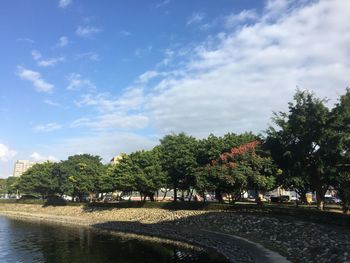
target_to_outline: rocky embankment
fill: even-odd
[[[0,214],[14,217],[39,219],[44,220],[92,226],[98,228],[163,237],[197,244],[215,249],[234,262],[287,262],[284,258],[260,246],[234,236],[239,236],[259,243],[268,248],[288,257],[292,262],[350,262],[350,229],[317,224],[295,220],[289,217],[283,217],[275,218],[264,215],[242,214],[237,212],[172,210],[140,208],[107,209],[97,208],[86,208],[77,206],[55,207],[42,207],[38,205],[10,204],[0,204]]]

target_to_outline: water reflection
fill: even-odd
[[[63,262],[76,263],[86,262],[91,263],[104,262],[102,263],[111,262],[136,263],[145,262],[175,263],[180,262],[204,262],[208,263],[215,262],[227,262],[222,257],[217,255],[206,253],[202,251],[195,251],[167,244],[162,244],[138,240],[132,240],[106,234],[81,227],[67,227],[59,225],[53,225],[27,222],[0,217],[0,262],[17,262]]]

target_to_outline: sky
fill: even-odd
[[[269,126],[273,112],[285,111],[297,88],[314,92],[318,97],[330,99],[327,104],[331,107],[350,84],[350,1],[338,0],[309,1],[305,0],[219,0],[152,0],[146,1],[38,0],[34,1],[4,0],[0,2],[0,31],[1,35],[0,56],[0,179],[12,175],[15,160],[22,159],[37,161],[46,160],[63,160],[74,154],[87,153],[101,156],[105,162],[122,152],[129,153],[136,150],[153,148],[165,134],[183,132],[198,138],[207,137],[210,133],[222,135],[228,132],[240,133],[246,131],[261,133]]]

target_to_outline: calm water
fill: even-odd
[[[33,223],[5,218],[0,216],[0,263],[14,262],[18,263],[23,262],[66,262],[70,263],[121,262],[129,263],[156,262],[158,263],[169,262],[175,263],[180,262],[201,262],[205,263],[220,262],[226,262],[222,257],[201,251],[197,251],[186,249],[172,245],[155,243],[133,239],[133,240],[107,234],[81,227],[66,227],[61,225]]]

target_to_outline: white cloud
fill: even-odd
[[[69,83],[67,87],[67,90],[79,90],[83,88],[85,88],[89,90],[94,90],[96,87],[90,80],[82,78],[83,77],[79,74],[73,73],[68,76],[68,81]]]
[[[99,61],[100,59],[99,55],[97,53],[93,52],[88,52],[84,53],[81,53],[76,55],[76,58],[81,59],[87,59],[93,61]]]
[[[150,125],[163,133],[184,131],[197,136],[207,136],[210,132],[222,134],[229,131],[240,132],[248,130],[259,132],[266,128],[273,111],[286,110],[287,102],[291,100],[297,86],[315,91],[318,96],[330,98],[334,102],[337,97],[344,92],[345,87],[350,85],[350,47],[345,43],[350,43],[350,25],[347,21],[350,14],[350,3],[339,0],[313,2],[298,6],[292,1],[286,6],[280,1],[273,2],[282,4],[274,8],[281,13],[272,12],[272,7],[266,8],[263,14],[252,23],[216,37],[209,37],[207,41],[196,47],[187,61],[176,66],[175,62],[179,56],[175,50],[169,65],[177,71],[185,68],[184,75],[177,75],[170,72],[159,79],[152,92],[146,95],[145,106]]]
[[[297,4],[304,4],[308,2],[304,0],[303,1],[289,0],[268,0],[264,8],[265,10],[265,14],[264,19],[270,20],[273,19],[277,18],[278,19],[281,15],[282,14],[286,14],[293,9],[299,5]]]
[[[16,41],[19,42],[23,42],[33,44],[36,42],[32,39],[28,38],[17,38]]]
[[[120,31],[120,35],[121,34],[125,36],[131,36],[132,35],[131,32],[125,30],[121,30],[123,31]]]
[[[24,68],[20,66],[18,68],[17,74],[20,78],[31,82],[36,89],[37,91],[42,92],[48,93],[52,93],[53,89],[54,89],[54,85],[47,82],[42,78],[40,73],[27,69]]]
[[[56,157],[52,155],[47,155],[49,156],[42,155],[37,152],[33,152],[30,156],[32,160],[36,162],[47,161],[57,161],[57,158]]]
[[[244,10],[237,14],[232,14],[230,15],[225,18],[225,25],[228,27],[233,27],[237,25],[237,24],[241,24],[243,22],[251,20],[254,20],[258,18],[258,14],[254,11],[256,10]]]
[[[141,129],[146,127],[148,123],[148,117],[144,116],[145,115],[139,114],[128,115],[121,113],[111,113],[107,114],[103,114],[91,119],[87,118],[81,118],[76,120],[72,122],[71,126],[72,128],[81,127],[87,127],[93,129],[91,130],[104,131],[116,129],[126,129],[128,130]]]
[[[13,158],[17,153],[16,152],[16,151],[10,149],[5,145],[0,143],[0,161],[6,162]]]
[[[112,97],[110,94],[103,93],[97,94],[87,94],[83,96],[81,100],[75,102],[78,107],[93,107],[98,112],[93,117],[85,116],[72,122],[71,126],[72,128],[79,127],[87,127],[95,131],[125,130],[142,129],[146,127],[149,123],[149,117],[141,111],[145,100],[142,88],[130,88],[125,91],[123,95],[117,98]]]
[[[143,56],[147,55],[152,52],[153,46],[151,45],[146,46],[148,47],[142,48],[138,48],[134,51],[134,55],[139,58],[143,57]]]
[[[63,36],[61,37],[60,37],[58,42],[57,45],[59,47],[64,47],[68,45],[69,44],[69,40],[68,37],[64,36]]]
[[[171,0],[166,0],[162,1],[155,5],[157,6],[154,7],[159,8],[160,8],[169,4],[170,4]]]
[[[105,113],[103,114],[114,112],[124,112],[140,110],[143,105],[145,101],[144,93],[142,88],[128,88],[121,97],[115,98],[110,95],[105,93],[101,93],[96,95],[87,94],[82,96],[81,100],[75,102],[78,107],[82,107],[91,106],[96,108],[98,112]]]
[[[64,57],[60,57],[54,58],[43,59],[42,55],[39,51],[35,50],[32,50],[31,54],[32,54],[33,59],[36,61],[38,66],[45,67],[55,66],[58,62],[60,62],[64,61]]]
[[[48,124],[43,124],[37,125],[34,129],[35,132],[49,132],[63,128],[62,127],[62,126],[56,123],[46,123]]]
[[[37,61],[38,60],[42,58],[42,56],[40,52],[36,50],[32,50],[31,54],[32,54],[33,59]]]
[[[203,18],[204,20],[205,14],[203,13],[193,13],[189,19],[188,18],[187,25],[197,24],[201,22],[202,22]]]
[[[295,5],[295,1],[290,1],[288,6],[275,7],[280,13],[272,12],[271,8],[265,7],[264,11],[255,18],[247,11],[236,18],[244,22],[249,18],[251,23],[228,30],[223,22],[222,29],[225,33],[209,36],[207,40],[196,46],[189,44],[185,57],[180,51],[187,47],[172,47],[165,56],[166,62],[159,63],[156,70],[147,71],[136,79],[135,84],[144,86],[125,90],[123,96],[115,97],[109,94],[84,95],[76,104],[80,107],[91,107],[97,111],[96,117],[85,116],[73,124],[77,126],[84,126],[101,132],[110,128],[122,128],[121,122],[126,121],[124,128],[138,128],[137,122],[143,123],[140,127],[147,127],[161,134],[184,131],[198,137],[206,136],[210,133],[221,134],[228,132],[241,132],[249,130],[259,132],[266,129],[273,111],[286,110],[297,86],[314,91],[319,97],[329,97],[333,103],[350,83],[350,49],[346,43],[350,43],[350,25],[347,21],[350,14],[350,3],[339,0],[321,1]],[[147,81],[154,77],[152,82]]]
[[[66,158],[71,155],[77,154],[77,150],[81,153],[88,153],[93,155],[97,155],[101,156],[104,160],[104,162],[109,162],[112,157],[117,155],[123,152],[126,153],[130,153],[137,150],[145,149],[145,150],[153,148],[159,141],[155,138],[151,138],[128,132],[114,132],[102,133],[94,133],[65,140],[56,145],[54,145],[55,151],[58,155]]]
[[[100,28],[98,28],[91,26],[79,26],[76,31],[76,34],[81,37],[90,38],[94,35],[102,31]]]
[[[72,0],[60,0],[59,3],[59,7],[61,8],[65,8],[71,4],[72,4]]]
[[[152,71],[148,71],[139,76],[139,82],[144,83],[146,83],[153,78],[157,77],[160,74],[157,71],[151,70]]]
[[[65,107],[61,104],[48,99],[45,99],[43,102],[48,105],[54,107],[64,108]]]
[[[59,62],[64,61],[64,57],[61,57],[57,58],[50,58],[45,60],[41,60],[37,62],[38,66],[44,67],[48,67],[56,65]]]

